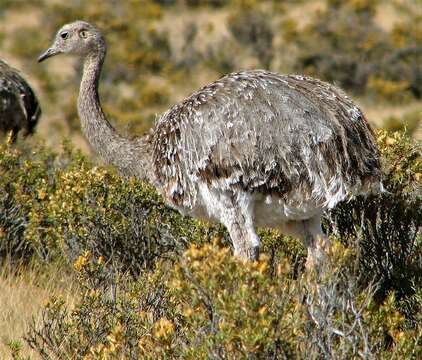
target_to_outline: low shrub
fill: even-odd
[[[8,257],[14,262],[29,262],[33,257],[36,251],[34,244],[26,238],[25,233],[29,223],[29,215],[39,200],[38,191],[41,186],[51,186],[50,176],[55,160],[55,155],[51,152],[47,150],[39,153],[36,148],[32,148],[25,146],[18,148],[7,145],[1,145],[0,152],[0,260],[1,264]]]
[[[420,310],[420,302],[416,300],[418,285],[422,283],[422,190],[421,181],[422,177],[421,144],[413,141],[403,133],[389,133],[382,130],[378,135],[378,142],[383,158],[385,193],[364,197],[359,197],[338,206],[329,214],[328,228],[344,243],[359,249],[359,269],[366,283],[376,278],[379,284],[376,295],[383,301],[392,290],[396,293],[398,301],[402,301],[403,311],[409,319],[413,319]]]
[[[325,225],[336,241],[321,271],[307,273],[303,271],[304,250],[298,242],[269,230],[260,230],[264,253],[259,263],[244,263],[232,258],[227,233],[222,227],[203,224],[180,215],[166,206],[150,186],[138,181],[121,177],[111,170],[94,166],[83,156],[66,145],[59,155],[39,145],[2,146],[0,153],[0,195],[1,255],[24,260],[60,261],[73,264],[83,292],[75,309],[68,309],[60,299],[52,299],[45,310],[43,321],[33,326],[26,340],[45,358],[58,358],[66,353],[95,359],[110,353],[125,358],[239,358],[294,358],[306,351],[311,358],[319,358],[320,353],[329,358],[389,358],[392,352],[399,358],[420,356],[422,294],[421,183],[420,145],[401,133],[379,132],[378,141],[383,156],[385,193],[364,198],[359,197],[340,205],[329,214]],[[222,245],[210,245],[212,238]]]
[[[182,216],[164,205],[161,199],[149,185],[133,179],[126,179],[107,169],[95,167],[83,156],[66,145],[63,153],[58,155],[40,146],[32,149],[25,145],[22,149],[3,146],[0,152],[0,189],[1,199],[0,221],[2,241],[0,251],[3,258],[8,255],[15,259],[28,261],[37,255],[38,260],[49,261],[59,259],[72,261],[86,249],[90,249],[95,256],[102,256],[115,265],[136,275],[142,268],[149,267],[158,258],[182,251],[192,242],[201,243],[216,236],[227,239],[225,231],[219,226],[211,227]]]
[[[310,359],[331,358],[345,359],[356,358],[371,358],[390,359],[392,355],[400,358],[417,357],[421,355],[420,329],[403,329],[404,318],[397,312],[394,295],[390,295],[380,306],[372,301],[373,286],[359,290],[354,280],[353,272],[349,265],[352,253],[336,243],[329,253],[329,257],[320,272],[310,272],[295,280],[288,276],[290,270],[287,262],[280,262],[272,275],[267,259],[263,256],[258,262],[244,263],[232,257],[230,249],[210,244],[200,247],[193,245],[173,264],[162,260],[152,272],[143,272],[135,282],[120,273],[110,275],[102,259],[86,253],[76,261],[75,266],[84,289],[80,301],[70,313],[61,300],[54,297],[46,306],[41,325],[33,326],[26,338],[28,342],[44,359],[58,359],[68,356],[77,359],[102,359],[106,358],[145,359],[170,358],[197,359],[213,358],[230,359],[235,358],[276,359],[301,358],[305,352]],[[385,343],[386,336],[392,339],[390,344]]]

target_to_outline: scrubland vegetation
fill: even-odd
[[[422,82],[422,3],[410,0],[392,1],[347,0],[299,1],[210,0],[76,1],[29,0],[1,2],[0,53],[18,62],[33,81],[44,109],[38,139],[9,146],[4,138],[0,147],[0,299],[0,357],[19,359],[142,359],[178,358],[197,359],[303,359],[418,359],[422,357],[422,170],[420,137]],[[100,90],[106,110],[122,133],[139,134],[150,126],[156,115],[193,90],[228,71],[251,67],[265,67],[274,71],[304,73],[337,83],[369,109],[369,120],[382,130],[375,131],[383,158],[385,194],[350,200],[327,214],[324,225],[333,242],[327,262],[319,272],[304,271],[305,251],[296,240],[262,228],[263,254],[258,262],[246,264],[231,257],[229,237],[223,227],[188,219],[166,207],[150,185],[121,177],[72,145],[81,146],[75,103],[77,80],[72,62],[56,58],[48,68],[35,63],[36,56],[50,44],[52,34],[65,22],[80,18],[94,22],[106,32],[109,53]],[[377,108],[395,109],[379,119]],[[33,14],[30,23],[22,14]]]
[[[33,323],[24,338],[43,358],[161,358],[240,358],[300,358],[305,351],[313,358],[390,357],[421,356],[422,245],[420,230],[422,218],[420,184],[422,170],[420,147],[403,134],[380,132],[378,138],[384,157],[386,194],[365,199],[357,198],[338,207],[327,218],[327,229],[335,240],[329,259],[320,273],[306,273],[303,268],[304,252],[298,243],[275,232],[261,231],[265,251],[259,262],[246,264],[232,258],[227,235],[223,228],[199,223],[167,208],[148,184],[118,176],[112,170],[93,166],[91,162],[66,144],[60,155],[40,146],[22,144],[19,148],[2,145],[0,161],[2,256],[17,272],[32,266],[53,266],[66,277],[73,273],[72,287],[78,287],[78,295],[70,304],[59,295],[47,296],[41,319]]]

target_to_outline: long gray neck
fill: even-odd
[[[152,175],[149,146],[149,142],[147,138],[132,140],[127,139],[119,135],[107,119],[101,107],[98,92],[98,84],[102,66],[105,56],[105,50],[94,55],[88,56],[84,62],[83,72],[78,99],[78,111],[81,121],[82,130],[94,151],[106,162],[115,166],[122,175],[132,175],[145,180],[152,180]]]

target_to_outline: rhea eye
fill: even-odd
[[[87,39],[88,34],[86,30],[81,30],[79,33],[80,37],[85,39],[86,37]]]
[[[65,31],[66,32],[62,32],[60,35],[61,38],[63,39],[67,39],[69,36],[69,32]]]

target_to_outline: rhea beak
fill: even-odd
[[[38,58],[38,62],[41,62],[48,58],[58,54],[61,52],[53,47],[50,47],[48,50],[41,54]]]

